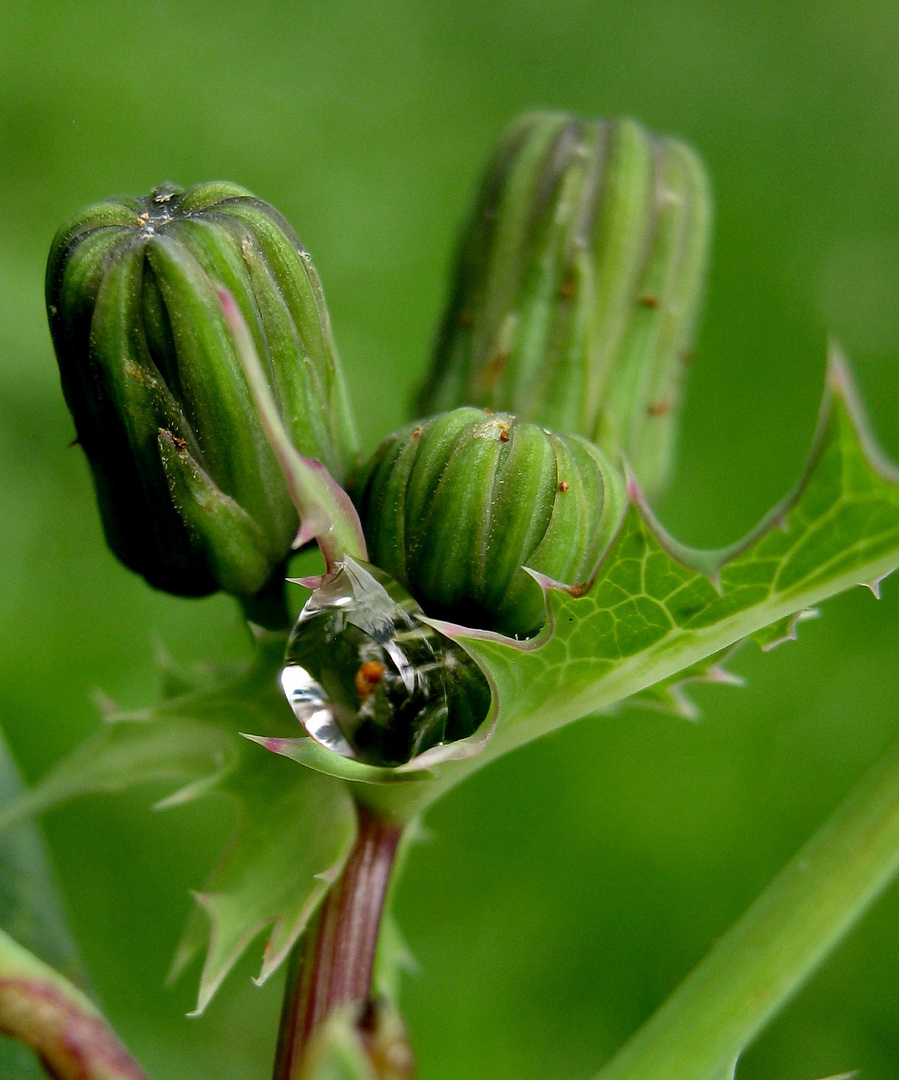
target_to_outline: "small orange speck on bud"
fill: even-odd
[[[646,407],[650,417],[660,417],[664,416],[671,411],[672,406],[670,402],[660,402],[656,403],[652,403]]]
[[[561,299],[569,299],[574,295],[575,289],[575,279],[573,274],[569,272],[563,279],[559,287],[558,292]]]
[[[654,309],[658,307],[660,302],[657,296],[649,294],[645,294],[638,297],[638,302],[642,305],[648,308]]]
[[[422,430],[421,426],[419,426],[411,433],[411,437],[413,440],[417,440],[421,437]]]
[[[356,673],[354,681],[355,688],[362,702],[368,699],[381,681],[386,671],[385,665],[376,661],[366,661],[360,667]]]
[[[570,486],[568,482],[563,480],[559,483],[558,488],[559,492],[564,492],[568,491]]]
[[[509,432],[509,423],[502,423],[498,425],[500,429],[499,436],[499,440],[502,442],[508,442],[510,437]]]

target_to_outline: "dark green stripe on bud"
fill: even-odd
[[[613,453],[625,452],[647,490],[662,483],[670,460],[682,372],[688,360],[702,291],[710,229],[710,199],[702,166],[689,148],[675,140],[653,136],[631,120],[581,121],[563,114],[537,113],[520,118],[504,135],[489,166],[459,252],[451,298],[437,345],[432,374],[420,398],[420,412],[432,413],[466,404],[505,410],[558,431],[585,435]]]
[[[180,595],[204,595],[220,589],[246,599],[262,591],[290,553],[298,522],[277,463],[265,437],[218,296],[222,286],[231,293],[251,333],[290,435],[300,453],[322,461],[340,483],[354,463],[355,438],[319,278],[292,230],[277,211],[234,184],[209,182],[186,190],[164,185],[145,197],[113,199],[81,210],[58,231],[50,252],[46,285],[50,325],[67,403],[92,470],[107,539],[116,555],[155,586]]]
[[[430,615],[523,637],[536,632],[545,617],[541,590],[523,565],[567,584],[580,584],[592,575],[619,522],[624,499],[623,478],[598,447],[578,436],[560,436],[506,414],[489,414],[474,408],[461,408],[402,429],[381,443],[355,490],[371,561],[398,579]]]

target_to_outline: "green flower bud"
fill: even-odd
[[[710,202],[703,167],[689,148],[674,140],[652,136],[631,120],[583,122],[562,114],[538,113],[520,118],[504,135],[488,168],[460,249],[450,301],[437,344],[432,373],[418,404],[423,415],[469,404],[504,410],[562,432],[586,435],[612,453],[624,452],[647,490],[660,486],[670,459],[683,368],[688,363],[705,270],[710,228]]]
[[[262,429],[219,299],[219,289],[228,289],[250,330],[290,437],[301,454],[320,460],[340,482],[354,462],[355,439],[319,278],[291,228],[275,210],[235,184],[207,183],[185,190],[165,185],[143,198],[117,198],[84,209],[59,229],[50,251],[46,287],[50,323],[64,393],[92,471],[107,540],[118,558],[156,587],[181,595],[203,596],[219,589],[243,598],[256,596],[277,573],[290,551],[299,524],[278,465]]]
[[[539,629],[544,617],[543,597],[536,581],[522,569],[524,565],[564,584],[581,584],[591,577],[619,522],[624,500],[623,479],[601,450],[581,437],[557,435],[507,414],[489,414],[474,408],[462,408],[405,428],[384,440],[354,490],[372,562],[401,581],[429,615],[517,636],[527,636]]]

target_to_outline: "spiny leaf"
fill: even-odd
[[[77,796],[91,793],[120,791],[149,781],[172,780],[185,784],[160,805],[174,805],[198,796],[219,782],[234,766],[237,760],[236,741],[214,725],[181,719],[155,722],[120,721],[108,724],[55,767],[32,789],[0,813],[0,830]]]
[[[262,984],[281,965],[340,871],[356,837],[356,814],[346,787],[309,770],[299,770],[272,755],[259,755],[253,775],[236,775],[223,789],[238,800],[240,821],[223,858],[200,893],[194,894],[199,906],[191,916],[172,965],[171,978],[175,978],[208,943],[195,1014],[200,1014],[251,941],[266,927],[271,927],[257,984]]]
[[[238,734],[244,726],[261,726],[270,734],[294,730],[293,722],[276,681],[284,650],[284,635],[259,632],[252,658],[242,671],[224,673],[211,670],[172,679],[173,666],[167,656],[162,657],[163,700],[155,706],[128,712],[104,710],[106,723],[28,791],[0,812],[0,830],[82,794],[118,791],[152,781],[174,781],[183,785],[157,804],[158,809],[179,804],[202,795],[233,773],[244,761],[248,747]],[[174,693],[178,684],[188,689],[183,694]]]
[[[788,615],[751,635],[752,639],[759,645],[763,652],[767,652],[785,643],[798,640],[798,628],[800,623],[820,617],[820,611],[814,608],[807,608]]]
[[[120,790],[151,781],[175,781],[177,789],[156,805],[160,810],[218,789],[238,802],[238,825],[221,862],[204,887],[176,955],[172,972],[177,975],[204,947],[207,953],[202,976],[197,1011],[203,1011],[220,983],[252,940],[267,927],[271,929],[258,982],[267,979],[285,958],[340,869],[355,837],[355,810],[346,785],[266,753],[240,735],[246,727],[264,730],[270,739],[294,732],[296,724],[277,683],[285,646],[284,636],[260,633],[253,659],[242,672],[214,680],[214,675],[176,680],[189,689],[178,696],[167,696],[156,706],[128,713],[112,713],[100,729],[21,798],[0,813],[0,830],[79,795]],[[175,687],[169,677],[165,685],[170,694]]]
[[[874,449],[843,363],[833,355],[817,436],[804,478],[794,493],[744,541],[722,552],[701,552],[684,549],[663,532],[632,483],[629,509],[591,587],[584,593],[544,581],[548,611],[548,623],[538,638],[524,642],[443,626],[482,666],[495,687],[496,731],[486,758],[692,669],[745,637],[787,620],[822,600],[860,582],[881,578],[899,565],[899,475]]]
[[[154,649],[154,657],[156,665],[160,698],[164,700],[178,697],[204,689],[237,677],[242,673],[240,668],[227,669],[208,662],[195,662],[189,665],[179,662],[170,652],[164,642],[157,640]],[[103,710],[105,715],[114,715],[122,711],[117,708]]]
[[[709,656],[672,676],[640,691],[625,700],[625,704],[642,706],[690,720],[699,719],[699,709],[689,696],[686,689],[689,684],[704,683],[740,687],[744,685],[744,679],[730,672],[723,666],[739,647],[739,643]]]
[[[858,583],[877,583],[899,565],[899,475],[874,446],[844,363],[832,353],[817,434],[804,475],[796,489],[744,540],[722,551],[699,551],[680,546],[655,520],[635,482],[629,483],[629,501],[619,528],[592,582],[570,588],[533,573],[545,591],[547,624],[536,638],[521,641],[432,619],[430,624],[460,643],[483,669],[494,693],[491,711],[479,730],[469,738],[430,750],[395,770],[360,765],[351,774],[339,756],[304,739],[278,749],[313,768],[368,785],[386,785],[374,799],[398,813],[423,808],[471,772],[513,748],[589,714],[605,712],[625,698],[694,715],[682,686],[691,681],[735,682],[720,666],[720,660],[743,639],[753,636],[765,649],[792,637],[815,604]]]

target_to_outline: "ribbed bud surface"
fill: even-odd
[[[291,436],[300,452],[323,462],[340,482],[354,462],[355,440],[319,278],[291,228],[275,210],[236,185],[217,181],[182,190],[166,184],[143,198],[117,198],[86,208],[67,222],[55,236],[48,263],[46,289],[51,331],[60,369],[63,390],[92,471],[107,540],[118,558],[157,587],[180,595],[204,595],[220,589],[244,598],[258,593],[289,554],[298,524],[296,515],[257,416],[217,292],[224,286],[233,296],[252,335]]]
[[[710,226],[710,201],[703,168],[690,149],[675,140],[653,136],[631,120],[582,121],[563,114],[537,113],[520,118],[504,135],[489,166],[461,244],[450,301],[436,349],[432,373],[419,402],[420,413],[433,413],[463,405],[478,405],[507,411],[562,432],[586,435],[612,453],[625,452],[647,490],[660,487],[669,464],[682,372],[689,359],[705,270]]]
[[[536,632],[545,617],[542,595],[537,583],[521,569],[525,566],[572,585],[590,578],[618,523],[624,496],[621,477],[600,449],[578,436],[562,437],[506,414],[490,414],[478,408],[461,408],[406,427],[384,440],[354,489],[372,562],[397,578],[430,615],[523,637]]]

